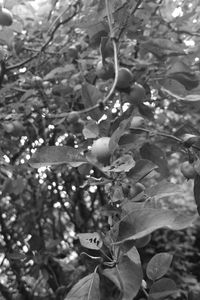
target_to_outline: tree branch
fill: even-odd
[[[72,15],[66,19],[60,22],[56,25],[49,38],[42,46],[40,50],[35,54],[27,59],[21,62],[14,65],[9,66],[6,68],[6,72],[18,68],[22,67],[39,56],[42,52],[45,52],[45,50],[50,43],[53,39],[56,32],[60,26],[69,22],[76,14],[77,13],[78,1],[73,5],[73,6],[75,10],[74,11]]]

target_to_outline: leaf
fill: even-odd
[[[137,294],[140,288],[142,280],[143,275],[142,272],[141,264],[139,255],[135,247],[134,248],[134,249],[129,250],[126,255],[122,255],[119,260],[117,267],[110,269],[106,269],[103,271],[103,275],[109,278],[118,288],[120,290],[123,292],[123,300],[132,300]]]
[[[100,295],[99,284],[100,280],[99,279],[99,275],[95,272],[86,276],[77,282],[72,288],[64,299],[65,300],[100,300]]]
[[[97,121],[92,120],[88,120],[84,125],[83,134],[85,138],[86,139],[95,138],[99,136],[99,128],[96,122]]]
[[[135,182],[139,181],[149,174],[149,173],[158,168],[158,166],[157,166],[149,160],[145,159],[141,159],[141,160],[136,161],[136,163],[135,167],[131,169],[127,175],[130,178]]]
[[[61,78],[65,75],[64,74],[68,73],[75,70],[73,69],[75,68],[73,64],[68,64],[63,67],[57,67],[49,72],[49,73],[45,75],[43,79],[46,80]]]
[[[159,253],[153,256],[147,265],[146,272],[148,278],[154,281],[158,279],[159,279],[166,274],[171,264],[173,257],[171,254],[164,252],[160,253]]]
[[[118,141],[119,143],[120,138],[124,133],[127,129],[129,129],[132,117],[131,119],[129,116],[129,118],[122,121],[120,123],[116,130],[112,133],[109,144],[109,148],[112,154],[115,151],[118,146]]]
[[[120,157],[120,158],[116,160],[109,166],[103,168],[102,170],[105,172],[107,171],[119,173],[117,172],[126,172],[131,171],[129,170],[135,166],[135,162],[132,156],[132,155],[127,154]]]
[[[156,199],[162,198],[168,196],[174,195],[175,194],[180,193],[181,189],[179,185],[174,184],[170,182],[165,181],[167,180],[162,180],[162,181],[155,185],[146,189],[145,192],[148,196],[153,197]]]
[[[18,195],[22,194],[25,188],[27,183],[26,179],[20,176],[16,179],[12,179],[8,178],[3,186],[3,194],[9,193],[8,194],[12,193],[16,195]]]
[[[200,159],[196,159],[198,160],[195,160],[193,164],[194,168],[198,175],[200,175]],[[195,144],[194,143],[194,145],[195,145]]]
[[[32,251],[36,250],[34,251],[41,251],[39,250],[43,249],[44,245],[44,241],[43,240],[41,236],[40,238],[40,236],[36,234],[32,234],[32,235],[28,242],[31,249]]]
[[[11,46],[12,42],[13,42],[14,34],[14,30],[11,28],[5,28],[4,26],[4,29],[0,31],[0,38],[1,44],[5,44],[6,45]]]
[[[103,95],[102,94],[96,87],[91,84],[85,82],[82,86],[82,96],[85,107],[88,108],[92,107],[98,103],[99,101],[103,99]],[[103,114],[103,112],[98,109],[100,108],[97,108],[87,113],[95,120],[99,120]]]
[[[143,208],[135,209],[123,217],[118,223],[113,226],[113,229],[116,230],[115,227],[119,227],[119,232],[117,242],[117,244],[123,243],[125,241],[130,240],[134,240],[145,236],[160,228],[166,227],[175,230],[180,230],[189,227],[196,219],[197,215],[187,216],[185,214],[181,214],[172,210],[159,209],[147,208]]]
[[[173,56],[184,55],[186,54],[181,45],[175,43],[168,39],[157,38],[153,39],[152,38],[147,41],[141,43],[141,48],[148,52],[152,53],[153,54],[159,59],[163,59],[167,56]]]
[[[11,253],[9,253],[8,252],[7,257],[12,260],[24,260],[26,257],[27,256],[23,253],[19,251],[15,251]]]
[[[169,73],[168,77],[176,80],[184,86],[186,90],[190,90],[196,88],[199,84],[199,79],[195,74],[183,72],[178,72],[170,74]]]
[[[177,288],[175,282],[172,280],[167,278],[163,278],[153,283],[153,284],[150,289],[149,294],[149,300],[160,300],[164,299],[168,296],[177,292]]]
[[[157,146],[153,144],[147,143],[145,143],[140,149],[140,153],[142,157],[142,158],[147,159],[158,165],[160,174],[164,177],[168,177],[169,175],[169,171],[167,162],[165,154],[162,150],[162,149]]]
[[[141,248],[145,247],[150,241],[151,239],[151,234],[149,234],[141,238],[136,240],[135,243],[135,247],[137,248]]]
[[[103,242],[99,233],[97,232],[93,232],[95,233],[83,233],[77,234],[78,237],[82,246],[89,249],[98,250],[102,247],[103,243]]]
[[[87,32],[89,36],[90,40],[90,44],[91,46],[96,48],[97,47],[100,45],[102,37],[104,37],[108,36],[108,27],[106,23],[102,21],[98,22],[92,24],[92,27],[91,24],[91,20],[88,24],[87,28]]]
[[[189,291],[188,296],[188,300],[199,300],[200,298],[200,291],[191,291],[193,290]]]
[[[114,52],[112,42],[110,38],[106,37],[102,37],[101,40],[100,49],[102,57],[103,62],[107,57],[112,57],[114,56]]]
[[[149,107],[149,106],[142,103],[139,103],[138,108],[141,115],[151,120],[155,119],[154,118],[154,113],[151,107]]]
[[[29,161],[29,164],[34,168],[38,168],[46,166],[56,165],[65,164],[69,164],[75,167],[79,166],[82,164],[87,162],[86,158],[80,154],[79,150],[76,149],[72,147],[66,146],[44,146],[40,148],[39,148]]]
[[[197,210],[200,216],[200,175],[198,174],[197,174],[194,179],[194,198],[197,206]]]
[[[167,71],[167,75],[170,75],[176,73],[182,73],[180,72],[187,73],[192,73],[192,71],[190,67],[185,63],[183,61],[179,60],[174,61],[174,58],[172,59],[170,64],[171,64],[170,68]]]
[[[112,203],[120,201],[120,202],[124,199],[124,195],[123,190],[121,186],[116,184],[114,187],[113,192],[112,196],[111,194],[111,199]]]

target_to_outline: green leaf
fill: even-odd
[[[110,38],[106,37],[102,37],[101,40],[100,49],[102,57],[103,62],[107,57],[113,57],[114,52],[112,42]]]
[[[47,73],[43,79],[46,80],[61,78],[63,78],[65,74],[71,72],[72,70],[73,72],[75,68],[73,64],[67,64],[63,67],[57,67],[49,72],[48,75]]]
[[[103,99],[103,96],[101,92],[94,86],[90,84],[85,82],[82,86],[82,96],[84,104],[86,108],[89,108],[95,105],[101,100]],[[98,109],[100,108],[97,108],[87,113],[95,120],[99,120],[103,114],[103,112]]]
[[[154,281],[158,279],[159,279],[166,274],[171,264],[173,257],[171,254],[164,252],[160,253],[159,253],[153,256],[147,265],[146,273],[147,273],[148,278]]]
[[[168,177],[169,175],[169,171],[167,162],[165,154],[162,150],[161,148],[160,148],[156,145],[150,143],[146,143],[141,147],[140,152],[142,158],[147,159],[151,161],[155,164],[158,165],[160,174],[164,177]]]
[[[64,299],[65,300],[100,300],[100,295],[99,284],[100,280],[99,279],[99,275],[95,272],[86,276],[77,282],[72,288]]]
[[[148,300],[160,300],[164,299],[168,296],[173,294],[178,291],[175,283],[173,280],[167,278],[163,278],[153,283],[153,284],[150,289],[149,296]]]
[[[154,164],[154,163],[149,160],[145,159],[141,159],[141,160],[136,161],[136,165],[130,170],[128,174],[127,174],[129,178],[135,182],[139,181],[149,174],[149,173],[158,168],[158,166]]]
[[[190,90],[196,88],[199,84],[199,78],[194,74],[183,72],[175,72],[177,73],[169,74],[168,77],[176,80],[183,85],[187,89],[185,90]]]
[[[200,175],[198,174],[197,174],[194,179],[194,198],[197,206],[197,210],[200,216]]]
[[[11,260],[24,260],[26,257],[27,256],[23,253],[19,251],[15,251],[11,253],[6,254],[8,255],[6,256]]]
[[[177,42],[177,44],[168,39],[157,38],[153,39],[152,38],[147,41],[141,43],[141,48],[145,50],[147,52],[149,52],[155,55],[157,57],[155,58],[161,59],[165,58],[167,56],[173,56],[184,55],[186,54],[182,47]]]
[[[189,291],[188,296],[188,300],[199,300],[200,298],[200,291],[191,291],[193,290]]]
[[[131,171],[129,170],[135,166],[135,162],[132,156],[128,154],[121,156],[120,158],[116,160],[109,166],[103,168],[102,170],[105,172],[107,171],[119,173],[117,172],[126,172]]]
[[[85,139],[96,138],[99,136],[99,128],[97,123],[95,122],[97,121],[91,120],[87,120],[89,121],[85,122],[83,132],[83,136],[84,134]]]
[[[77,235],[79,239],[82,246],[89,249],[98,250],[102,247],[103,243],[102,239],[101,238],[99,233],[97,232],[93,232],[95,233],[81,233]]]
[[[26,179],[20,176],[18,178],[14,179],[12,179],[8,178],[5,182],[3,186],[3,190],[2,191],[5,196],[6,193],[10,194],[14,193],[12,194],[18,195],[22,194],[25,188],[27,183]]]
[[[111,268],[103,270],[103,275],[109,278],[118,288],[123,294],[123,300],[132,300],[137,294],[140,288],[142,281],[142,277],[143,277],[140,259],[139,255],[135,247],[133,248],[127,252],[127,254],[120,257],[119,262],[115,268],[109,269]]]
[[[145,247],[150,241],[151,239],[151,234],[149,234],[141,238],[136,240],[135,243],[135,247],[137,248],[141,248]]]
[[[135,209],[123,217],[118,223],[113,226],[113,230],[117,229],[114,227],[119,227],[119,231],[118,238],[116,243],[119,244],[125,241],[130,240],[134,240],[143,237],[160,228],[166,227],[175,230],[180,230],[189,227],[196,219],[197,215],[187,216],[185,214],[181,214],[172,210],[158,209],[148,208],[144,207],[144,208]]]
[[[155,119],[154,118],[154,113],[151,107],[149,107],[149,106],[142,103],[139,103],[138,108],[141,115],[151,120]],[[135,130],[134,128],[133,130]]]
[[[171,183],[172,182],[168,182],[165,180],[163,180],[157,184],[146,189],[145,192],[148,196],[153,197],[156,199],[159,199],[164,197],[173,195],[181,192],[181,189],[179,185]]]
[[[117,128],[112,134],[110,139],[109,146],[111,153],[112,153],[117,149],[118,145],[118,143],[121,137],[127,129],[129,129],[131,121],[132,118],[127,118],[129,119],[126,119],[120,122],[119,126]]]
[[[82,164],[87,162],[86,158],[80,154],[79,150],[76,149],[72,147],[66,146],[46,146],[39,148],[29,161],[29,163],[33,168],[37,168],[55,165],[65,164],[69,164],[75,167],[77,167],[81,165]]]

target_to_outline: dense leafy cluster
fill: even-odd
[[[179,237],[182,231],[192,230],[194,240],[200,211],[200,129],[199,106],[200,94],[199,49],[200,27],[198,1],[153,1],[92,0],[48,1],[44,0],[26,1],[8,0],[0,8],[0,120],[0,165],[0,249],[0,298],[9,300],[26,299],[81,300],[118,299],[129,300],[179,299],[198,300],[200,292],[196,283],[199,278],[194,276],[192,284],[181,291],[172,273],[171,264],[176,267],[176,248],[164,246],[157,254],[151,234],[158,241],[157,232],[161,232],[162,246],[167,240],[163,227]],[[192,187],[194,193],[184,195],[183,187]],[[182,200],[178,206],[176,199],[191,198],[188,205]],[[194,248],[199,249],[193,239]]]

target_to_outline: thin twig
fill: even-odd
[[[75,9],[72,15],[66,19],[60,22],[56,25],[49,38],[41,47],[41,48],[37,53],[25,60],[21,62],[14,65],[12,65],[6,68],[6,72],[18,68],[22,67],[39,56],[42,52],[45,52],[45,50],[52,40],[53,40],[55,33],[61,25],[68,23],[72,18],[76,15],[77,11],[78,2],[73,5],[73,6]]]
[[[118,57],[116,39],[115,41],[114,32],[112,26],[110,14],[110,10],[108,2],[108,0],[106,0],[106,5],[108,20],[110,32],[110,34],[113,46],[114,52],[114,62],[115,76],[114,81],[110,90],[106,97],[101,101],[100,102],[104,104],[108,103],[107,102],[113,94],[115,90],[118,79],[119,68],[118,65]],[[82,114],[90,112],[98,108],[99,108],[99,103],[98,103],[93,106],[82,110],[76,111],[80,114]],[[48,115],[49,118],[62,118],[67,117],[69,113],[61,113],[63,114],[55,115]]]
[[[136,127],[138,128],[134,128],[136,129],[147,133],[151,135],[151,136],[155,135],[160,136],[171,139],[179,143],[180,144],[184,145],[184,140],[181,139],[177,137],[170,134],[165,133],[161,132],[152,131],[144,128]],[[200,147],[199,147],[195,145],[191,145],[192,148],[196,150],[200,151]],[[135,129],[133,128],[132,128],[133,130]]]

